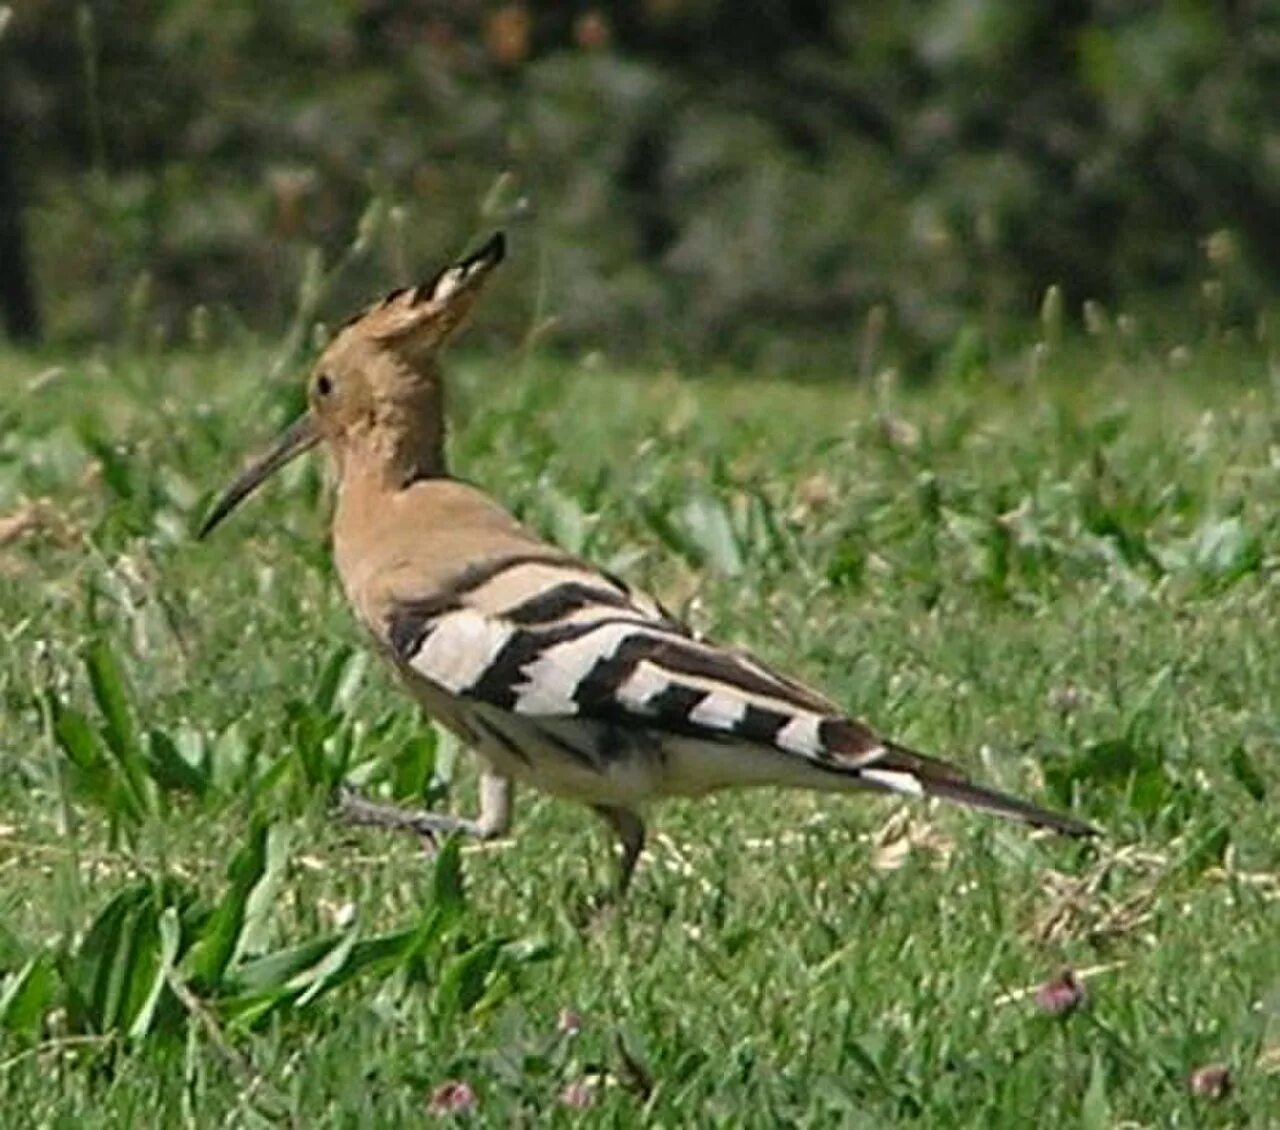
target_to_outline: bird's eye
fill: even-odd
[[[331,394],[333,387],[333,381],[328,375],[322,374],[316,378],[315,387],[317,394],[322,397],[326,397]]]

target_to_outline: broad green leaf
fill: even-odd
[[[76,767],[89,774],[101,773],[107,764],[106,756],[96,732],[82,713],[63,705],[51,696],[50,703],[55,740]]]
[[[324,715],[332,712],[344,672],[352,658],[353,649],[346,644],[332,650],[317,679],[311,698],[311,704]]]
[[[33,1036],[38,1035],[47,1012],[57,995],[57,976],[51,958],[45,954],[37,954],[31,958],[18,970],[8,976],[0,989],[0,1028],[16,1035]]]
[[[73,1030],[103,1033],[130,1029],[153,994],[157,967],[162,963],[160,917],[166,907],[180,914],[192,901],[189,891],[171,881],[146,879],[122,889],[102,910],[71,957],[69,971],[69,1017]]]
[[[231,795],[250,776],[257,757],[257,747],[246,731],[246,727],[239,722],[234,722],[214,738],[208,757],[210,781],[220,791]]]
[[[105,638],[97,637],[85,649],[83,659],[95,700],[104,720],[103,732],[108,744],[122,762],[137,755],[138,741],[133,713],[133,694],[123,670]]]
[[[149,898],[129,907],[120,920],[113,947],[102,965],[106,975],[98,999],[101,1003],[99,1016],[102,1032],[127,1028],[151,983],[151,975],[158,962],[158,938],[153,928],[153,908]]]
[[[357,941],[355,928],[337,937],[329,937],[250,961],[228,975],[228,983],[236,993],[217,1002],[219,1010],[227,1019],[244,1026],[253,1026],[278,1008],[308,1006],[321,995],[373,970],[385,976],[414,957],[438,937],[437,914],[429,912],[419,927]]]
[[[350,709],[357,698],[370,664],[370,654],[362,649],[353,653],[350,659],[344,666],[335,692],[333,696],[332,709],[345,712]]]
[[[335,783],[331,769],[333,759],[325,746],[342,724],[342,717],[322,713],[312,704],[294,700],[285,707],[290,720],[290,743],[297,761],[301,768],[303,781],[309,788],[328,787]]]
[[[281,754],[260,774],[255,777],[247,786],[248,793],[246,799],[250,802],[250,807],[256,807],[275,788],[288,778],[295,764],[295,760],[291,752],[287,751]]]
[[[442,1007],[453,1012],[467,1012],[483,997],[488,978],[499,958],[504,944],[501,939],[489,939],[447,962],[442,973],[437,991],[437,998]]]
[[[210,991],[218,985],[239,945],[250,895],[266,870],[269,827],[264,821],[256,820],[251,826],[247,841],[233,857],[228,867],[229,887],[207,922],[200,938],[192,948],[189,967],[192,979]]]
[[[353,922],[340,938],[337,944],[312,968],[292,979],[288,987],[292,990],[303,990],[296,1002],[298,1007],[304,1007],[333,984],[337,984],[340,974],[350,957],[358,938],[358,922]]]
[[[147,1035],[151,1030],[158,1006],[165,990],[179,951],[181,942],[181,925],[177,909],[168,905],[161,913],[157,930],[159,942],[157,962],[145,995],[135,1011],[127,1033],[130,1038],[139,1039]]]
[[[329,955],[320,963],[324,976],[323,983],[316,983],[296,1002],[299,1007],[311,1002],[323,992],[327,992],[372,971],[387,976],[397,967],[419,956],[438,940],[440,935],[440,916],[434,909],[427,912],[419,926],[356,941],[354,928],[351,932],[352,943],[338,961],[336,952]]]
[[[152,780],[162,789],[188,792],[200,798],[208,794],[209,780],[206,773],[200,766],[193,764],[183,757],[178,747],[162,730],[151,730],[148,735],[147,752],[147,767]]]
[[[133,694],[123,670],[106,640],[98,637],[85,650],[83,658],[95,699],[104,721],[103,733],[107,746],[122,770],[127,784],[141,813],[152,809],[152,798],[133,713]]]
[[[292,836],[285,826],[275,824],[268,829],[265,866],[250,891],[245,904],[242,925],[232,958],[233,963],[239,962],[247,955],[259,952],[264,948],[284,879],[290,855]]]
[[[135,825],[143,814],[137,797],[124,778],[118,764],[110,758],[101,737],[84,715],[72,708],[64,706],[51,694],[48,698],[55,740],[74,767],[74,779],[83,790],[114,822],[123,819]]]
[[[353,727],[348,722],[340,725],[321,747],[322,785],[328,790],[332,790],[347,776],[355,746],[355,736]]]
[[[340,937],[329,936],[309,941],[247,961],[243,964],[227,971],[223,979],[224,987],[231,997],[283,992],[291,979],[318,962],[340,941]]]
[[[116,967],[126,922],[139,899],[150,897],[149,884],[135,884],[119,892],[97,916],[75,953],[73,975],[82,1005],[82,1013],[72,1017],[73,1030],[103,1033],[111,1028],[115,1019],[120,991],[117,977],[113,984],[113,971]]]
[[[85,1018],[88,1030],[104,1033],[119,1028],[128,1020],[128,1001],[133,979],[146,961],[148,942],[155,941],[145,937],[146,911],[151,907],[155,892],[150,882],[141,882],[125,888],[109,902],[90,928],[77,953],[88,988],[88,1014]]]

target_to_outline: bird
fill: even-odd
[[[316,445],[326,448],[337,480],[331,546],[338,576],[357,619],[424,711],[474,752],[481,764],[479,812],[473,817],[396,808],[344,791],[339,803],[353,823],[403,826],[431,838],[456,833],[484,840],[507,835],[511,826],[515,783],[590,806],[621,843],[614,894],[626,894],[645,842],[647,810],[668,797],[701,797],[735,786],[779,786],[831,792],[869,791],[957,802],[1076,838],[1097,834],[1092,826],[973,781],[962,768],[885,738],[822,694],[743,651],[720,646],[696,633],[643,591],[540,538],[481,489],[449,474],[445,446],[445,387],[439,359],[506,253],[500,231],[475,251],[420,285],[393,291],[338,328],[309,371],[305,412],[218,497],[197,533],[202,540],[274,472]]]

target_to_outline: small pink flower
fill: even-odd
[[[1202,1066],[1190,1074],[1187,1085],[1194,1096],[1214,1100],[1221,1100],[1231,1092],[1233,1082],[1230,1070],[1225,1064],[1216,1063]]]
[[[568,1083],[560,1092],[559,1100],[562,1105],[579,1110],[589,1109],[595,1105],[598,1095],[598,1086],[597,1081],[587,1078]]]
[[[1087,995],[1084,985],[1070,968],[1063,970],[1058,976],[1043,984],[1036,990],[1034,999],[1041,1011],[1052,1016],[1063,1016],[1068,1015],[1086,1002]]]
[[[579,1012],[571,1008],[562,1008],[557,1017],[556,1029],[559,1034],[570,1036],[577,1035],[583,1028],[583,1018]]]
[[[477,1096],[469,1084],[461,1080],[449,1080],[437,1086],[432,1093],[427,1104],[428,1113],[437,1116],[449,1116],[470,1113],[478,1107]]]

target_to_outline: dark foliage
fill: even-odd
[[[987,335],[1009,315],[1031,315],[1047,285],[1062,285],[1070,312],[1087,298],[1192,296],[1210,276],[1240,316],[1260,311],[1280,274],[1280,165],[1266,136],[1280,92],[1280,19],[1274,6],[941,0],[802,3],[677,0],[550,5],[452,0],[335,0],[326,4],[132,0],[78,4],[27,0],[0,41],[26,188],[38,276],[62,333],[110,333],[127,301],[170,330],[198,303],[270,329],[290,319],[308,247],[350,262],[326,297],[335,310],[393,282],[409,282],[469,237],[498,222],[513,228],[528,310],[512,299],[507,331],[538,327],[571,346],[787,360],[786,343],[837,342],[847,351],[871,323],[911,349],[951,346],[968,326]],[[370,200],[383,201],[355,255],[349,249]],[[6,255],[9,285],[24,272]]]

